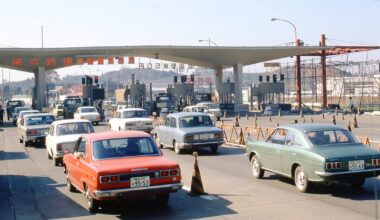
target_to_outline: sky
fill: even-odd
[[[296,26],[298,38],[302,39],[307,45],[317,45],[323,32],[327,38],[327,45],[376,45],[380,45],[380,32],[378,15],[380,8],[380,0],[264,0],[164,0],[115,0],[111,1],[89,0],[64,0],[58,1],[50,0],[0,0],[0,47],[41,47],[41,25],[44,31],[44,47],[110,46],[141,45],[177,45],[204,46],[209,44],[197,40],[209,38],[219,46],[266,46],[285,45],[285,43],[294,41],[294,29],[287,23],[279,21],[272,22],[271,18],[275,17],[291,21]],[[99,73],[111,70],[119,70],[122,65],[100,65],[88,66],[82,67],[70,67],[58,70],[59,75]],[[33,74],[6,69],[2,69],[7,80],[10,74],[12,80],[21,80],[32,77]],[[378,60],[380,56],[379,50],[373,52],[350,55],[348,59],[369,60]],[[258,64],[245,68],[245,71],[254,71],[260,69]],[[346,60],[346,55],[335,58]]]

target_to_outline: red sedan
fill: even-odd
[[[78,140],[75,145],[73,153],[66,154],[63,160],[65,171],[67,178],[67,185],[70,191],[78,190],[85,194],[88,208],[91,212],[97,211],[99,205],[102,201],[111,200],[122,198],[133,198],[154,195],[158,203],[162,205],[167,205],[169,198],[169,193],[178,191],[182,186],[180,168],[178,164],[164,157],[149,134],[138,131],[127,131],[123,132],[106,132],[94,133],[82,136]]]

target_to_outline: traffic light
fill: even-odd
[[[181,83],[183,83],[187,81],[187,76],[186,75],[182,75],[181,78]]]
[[[263,76],[261,75],[259,75],[259,82],[262,82],[263,80]]]
[[[280,74],[280,81],[284,81],[285,77],[285,75],[284,74]]]
[[[82,85],[85,85],[86,83],[86,81],[84,77],[82,77]]]
[[[266,81],[269,82],[270,80],[270,76],[268,74],[266,77]]]
[[[176,76],[174,76],[174,83],[177,83],[178,79],[178,77]]]
[[[93,84],[93,80],[90,76],[86,76],[86,80],[85,84],[88,85],[92,85]]]
[[[192,76],[191,74],[191,82],[194,82],[194,78],[195,79],[193,74]]]
[[[273,74],[273,82],[276,83],[277,81],[277,75],[275,74]]]
[[[96,76],[98,75],[94,76],[94,80],[95,84],[98,84],[99,80],[98,76]]]

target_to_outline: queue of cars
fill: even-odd
[[[103,202],[123,198],[132,198],[154,195],[159,205],[167,205],[171,192],[176,192],[182,187],[180,165],[165,158],[160,149],[165,146],[171,148],[179,155],[186,150],[195,150],[201,148],[209,148],[215,154],[224,142],[223,130],[215,127],[212,116],[217,118],[218,114],[210,114],[204,106],[191,106],[188,111],[169,114],[163,124],[154,128],[151,120],[144,109],[134,108],[122,108],[117,111],[114,118],[109,121],[108,125],[111,131],[95,133],[93,122],[81,116],[76,119],[55,121],[54,115],[43,113],[28,113],[20,112],[21,118],[17,128],[20,142],[24,142],[26,146],[31,142],[44,140],[46,147],[48,158],[53,160],[55,166],[63,165],[67,181],[67,186],[70,191],[79,191],[84,193],[88,208],[92,212],[96,212]],[[295,124],[277,127],[265,141],[255,141],[249,140],[246,145],[246,152],[251,164],[251,171],[254,178],[263,178],[265,172],[272,172],[293,179],[296,188],[301,192],[308,192],[313,184],[324,184],[332,182],[341,182],[348,183],[355,187],[359,187],[363,185],[366,179],[380,174],[380,152],[367,148],[362,144],[347,130],[337,126],[322,124]],[[89,109],[79,109],[78,114],[85,113]]]

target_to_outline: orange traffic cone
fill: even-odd
[[[244,145],[245,145],[244,135],[243,130],[243,128],[241,128],[239,136],[239,144]]]
[[[198,153],[194,151],[193,155],[195,159],[194,166],[193,175],[192,173],[191,189],[189,193],[187,194],[193,196],[206,195],[205,191],[204,191],[202,182],[201,177],[200,171],[198,165],[197,159]]]

